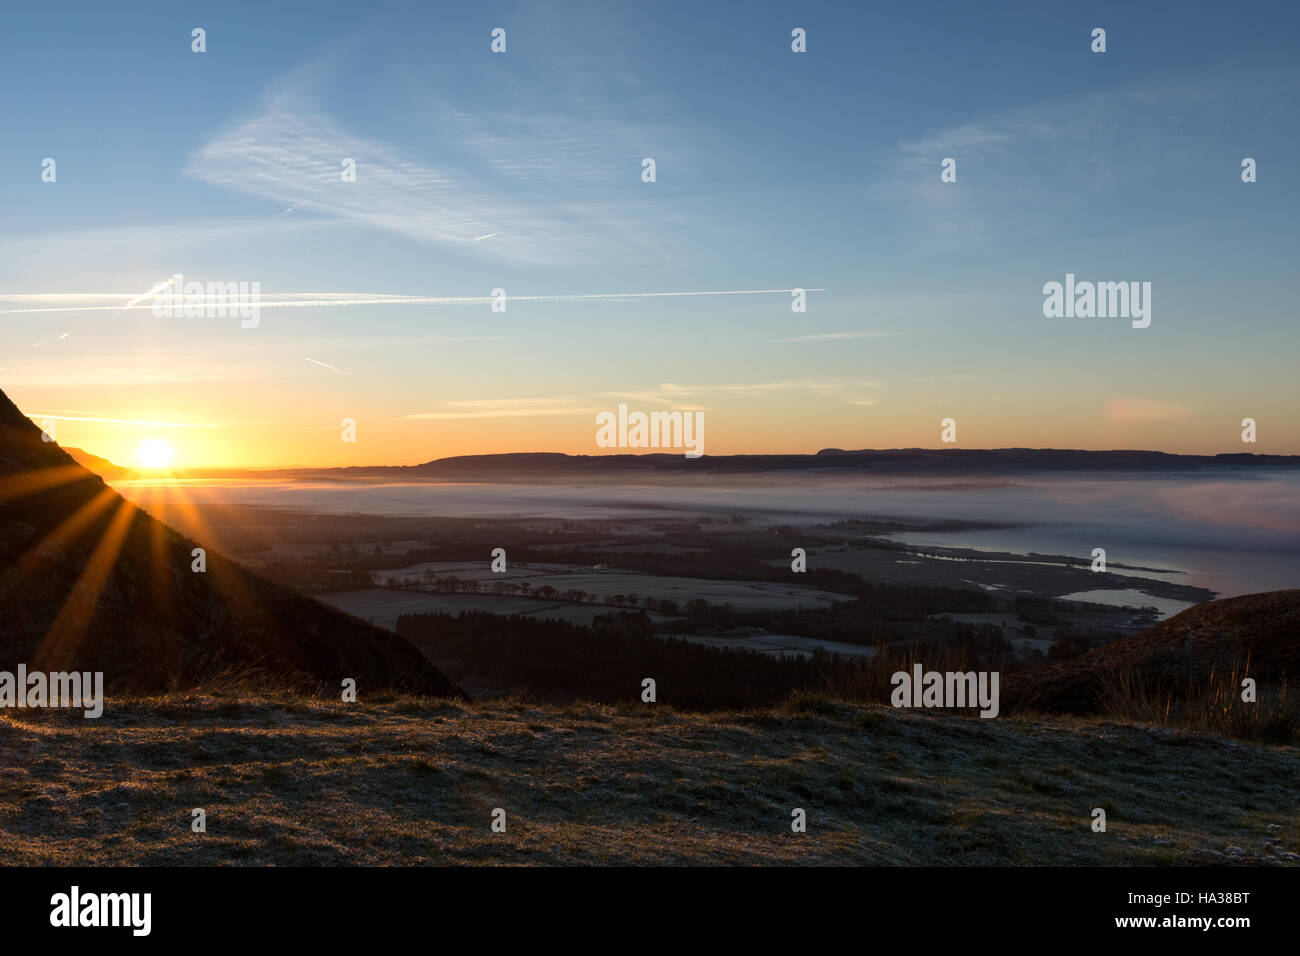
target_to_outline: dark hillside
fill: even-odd
[[[192,571],[194,543],[131,504],[59,449],[0,392],[0,668],[12,671],[21,662],[33,670],[103,671],[106,688],[142,692],[194,686],[219,674],[253,675],[269,683],[306,689],[323,685],[336,692],[343,677],[355,678],[360,693],[384,688],[439,696],[458,693],[452,684],[404,639],[273,584],[210,551],[205,574]]]

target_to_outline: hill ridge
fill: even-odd
[[[1112,641],[1073,658],[1009,675],[1002,688],[1003,707],[1059,713],[1094,714],[1103,711],[1108,693],[1121,687],[1130,695],[1186,695],[1190,687],[1207,685],[1217,675],[1251,676],[1275,689],[1288,676],[1300,675],[1300,588],[1231,597],[1198,604],[1139,633]]]
[[[263,579],[216,552],[205,552],[206,569],[196,570],[198,544],[125,499],[51,441],[0,390],[0,668],[12,670],[21,662],[31,669],[103,671],[106,688],[116,692],[152,692],[199,685],[215,677],[234,674],[268,684],[305,689],[332,685],[336,694],[343,678],[355,678],[359,695],[381,689],[453,697],[461,692],[414,647],[398,636]]]

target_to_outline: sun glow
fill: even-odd
[[[154,469],[161,469],[168,468],[173,462],[173,450],[171,445],[167,440],[156,438],[151,438],[140,443],[136,456],[138,465],[143,468]]]

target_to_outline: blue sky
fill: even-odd
[[[7,12],[0,90],[5,124],[0,293],[139,293],[176,271],[200,280],[259,280],[264,294],[344,292],[435,297],[739,290],[813,288],[806,314],[791,313],[788,294],[512,303],[503,316],[478,303],[267,309],[257,330],[206,320],[159,319],[146,311],[12,312],[0,315],[0,383],[26,412],[64,421],[61,442],[126,456],[146,427],[77,418],[172,422],[183,458],[272,464],[412,461],[469,451],[556,450],[594,454],[592,412],[626,402],[707,410],[712,454],[937,444],[939,417],[957,417],[961,444],[1235,451],[1242,416],[1261,420],[1259,451],[1299,452],[1294,275],[1297,249],[1297,9],[1294,4],[935,4],[446,4],[53,4]],[[1153,283],[1153,324],[1043,318],[1041,287],[1070,271],[1084,279]],[[339,449],[339,416],[356,417],[365,441]],[[1259,182],[1240,182],[1241,157],[1257,159]],[[957,158],[958,182],[939,182],[939,161]],[[807,29],[808,53],[790,52],[790,29]],[[357,159],[357,183],[339,182],[342,157]],[[490,53],[490,30],[507,29],[507,53]],[[190,52],[191,28],[207,30],[207,53]],[[1107,29],[1107,53],[1090,52],[1090,31]],[[40,161],[57,159],[57,183],[41,183]],[[644,156],[656,158],[657,182],[640,181]]]

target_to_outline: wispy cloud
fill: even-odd
[[[539,263],[638,255],[671,239],[662,205],[610,191],[593,202],[587,150],[599,142],[582,114],[542,117],[480,115],[473,118],[471,135],[455,144],[466,158],[430,164],[383,140],[345,129],[313,104],[305,91],[285,88],[270,97],[264,112],[215,137],[192,156],[187,172],[199,180],[294,208],[309,204],[313,213],[424,242],[439,243],[483,255]],[[611,176],[639,174],[639,153],[602,158]],[[422,120],[437,129],[464,124],[466,119],[446,110]],[[355,161],[356,180],[345,182],[341,175],[345,158]],[[558,177],[572,182],[573,190],[538,189]]]
[[[799,390],[808,391],[822,396],[839,397],[856,394],[879,383],[860,380],[827,380],[823,381],[788,381],[702,385],[661,384],[656,388],[638,391],[609,391],[537,397],[474,399],[443,402],[431,410],[402,416],[407,419],[428,420],[474,418],[502,418],[590,414],[611,409],[618,402],[635,403],[693,410],[709,410],[696,402],[696,398],[712,394],[743,397]],[[856,397],[846,400],[849,404],[864,405],[875,404],[875,399]]]
[[[591,402],[600,395],[561,395],[559,396],[460,400],[441,403],[436,410],[405,415],[404,419],[425,420],[531,417],[561,415],[592,414],[601,409]]]
[[[1254,115],[1250,128],[1264,122],[1272,104],[1295,100],[1297,75],[1253,74],[1239,70],[1177,79],[1161,85],[1133,86],[1033,102],[1015,109],[992,112],[900,142],[894,151],[881,157],[882,176],[867,188],[867,197],[898,214],[898,230],[924,242],[941,241],[963,246],[1010,239],[1033,242],[1041,236],[1058,237],[1059,223],[1087,219],[1101,199],[1113,202],[1120,194],[1142,199],[1144,183],[1160,184],[1169,177],[1169,155],[1206,156],[1207,124],[1223,122],[1220,117]],[[940,182],[940,162],[949,156],[957,161],[957,182]],[[1251,90],[1270,89],[1268,98],[1253,96]]]
[[[667,383],[661,386],[661,393],[672,395],[684,395],[714,393],[760,393],[790,391],[807,391],[822,395],[836,395],[861,388],[880,387],[880,381],[853,379],[832,379],[828,380],[788,380],[769,382],[702,385],[685,385],[674,383]]]

